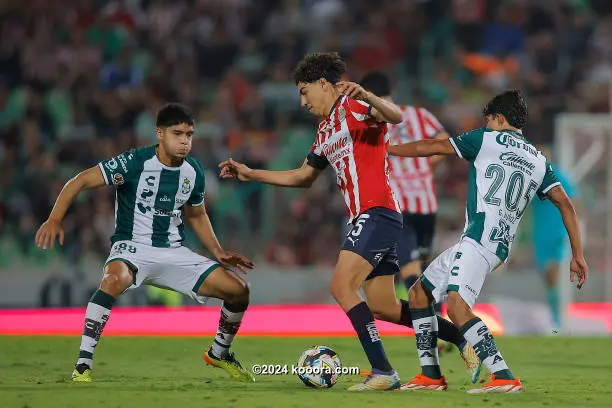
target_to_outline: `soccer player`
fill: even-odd
[[[53,248],[56,237],[63,246],[64,236],[62,221],[70,205],[80,192],[106,185],[116,186],[116,230],[111,239],[112,245],[99,289],[92,296],[87,306],[79,356],[72,374],[73,382],[92,382],[93,353],[116,300],[125,290],[143,285],[152,285],[167,288],[186,295],[200,302],[209,297],[223,299],[217,335],[203,357],[208,364],[225,369],[233,379],[252,383],[255,379],[236,359],[230,348],[249,303],[249,289],[245,280],[221,266],[235,267],[244,273],[253,267],[252,262],[240,254],[224,250],[218,242],[205,209],[204,200],[205,179],[202,165],[189,155],[194,131],[193,115],[183,106],[171,103],[159,111],[156,122],[159,144],[131,150],[101,162],[97,165],[82,172],[67,182],[58,197],[48,220],[43,223],[36,235],[36,244],[43,249]],[[216,258],[218,262],[202,256],[182,246],[184,235],[183,215],[201,241]]]
[[[430,265],[408,294],[422,372],[400,388],[406,390],[445,390],[448,384],[441,373],[436,351],[438,325],[432,303],[448,298],[448,315],[478,354],[481,360],[491,373],[491,380],[478,389],[467,391],[471,393],[501,392],[506,393],[522,392],[523,388],[519,378],[514,377],[498,349],[490,330],[472,311],[487,274],[493,271],[508,258],[519,222],[536,193],[542,200],[547,198],[559,209],[571,243],[572,255],[570,280],[578,279],[578,288],[582,287],[588,276],[588,267],[584,259],[577,219],[573,205],[545,157],[521,133],[527,119],[527,105],[519,91],[508,91],[494,97],[485,107],[486,127],[468,132],[460,136],[444,140],[425,140],[389,147],[389,154],[406,157],[424,157],[455,154],[469,162],[466,226],[460,242],[442,253]]]
[[[533,214],[532,230],[533,242],[533,248],[538,271],[543,274],[545,279],[547,300],[551,312],[554,328],[561,328],[560,314],[558,278],[561,261],[564,259],[567,250],[568,244],[562,220],[558,212],[553,210],[552,204],[548,201],[534,200],[532,204]],[[556,167],[552,165],[553,170],[564,188],[568,196],[573,199],[575,194],[575,187],[570,178]],[[550,159],[548,147],[540,145],[536,147]]]
[[[294,77],[301,96],[301,105],[311,113],[323,118],[310,152],[300,168],[286,171],[272,171],[252,169],[231,159],[220,164],[222,178],[236,178],[242,181],[256,181],[279,186],[308,188],[328,165],[337,172],[337,184],[344,197],[349,221],[354,226],[347,235],[338,258],[330,286],[332,294],[350,319],[373,370],[363,382],[352,386],[348,390],[361,391],[395,389],[400,386],[399,376],[389,363],[374,321],[374,317],[407,326],[412,325],[408,302],[396,300],[393,275],[399,270],[396,251],[397,242],[401,235],[402,221],[399,207],[392,194],[387,174],[385,133],[386,122],[399,123],[402,117],[399,108],[394,104],[366,91],[359,84],[339,81],[346,70],[345,62],[335,53],[315,53],[305,57],[297,66]],[[358,293],[361,286],[369,303],[366,303]],[[451,330],[458,330],[447,322]]]

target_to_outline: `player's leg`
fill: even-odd
[[[435,229],[435,214],[414,214],[403,212],[403,221],[402,236],[398,244],[398,255],[400,267],[400,276],[408,292],[431,261],[431,251]],[[441,303],[437,302],[434,307],[438,318],[439,338],[447,342],[450,347],[445,347],[443,343],[439,345],[439,351],[452,349],[453,343],[462,351],[466,343],[456,327],[450,322],[441,317]],[[410,315],[408,302],[401,300],[404,319],[399,323],[412,327],[412,320]],[[473,360],[472,353],[468,353],[469,357],[467,361]],[[476,361],[471,361],[469,365],[473,365]],[[462,353],[464,360],[466,355]]]
[[[230,349],[233,341],[238,332],[249,303],[250,292],[248,283],[237,275],[221,267],[217,267],[202,283],[197,292],[198,296],[219,298],[223,300],[217,332],[211,347],[205,352],[204,357],[207,364],[226,370],[231,377],[238,381],[245,382],[255,382],[255,378],[236,358],[234,354]]]
[[[410,312],[412,317],[416,340],[417,351],[421,367],[421,373],[412,380],[400,388],[403,390],[443,390],[447,389],[447,383],[441,372],[437,347],[438,327],[437,319],[433,305],[435,300],[431,292],[423,286],[420,278],[411,288],[409,292],[409,298]]]
[[[353,252],[342,250],[339,256],[330,287],[333,296],[346,313],[358,336],[359,340],[371,366],[373,375],[362,384],[358,384],[348,389],[357,391],[393,389],[399,387],[399,378],[389,362],[374,320],[374,316],[366,303],[359,293],[359,289],[365,279],[373,269],[372,265],[362,257]]]
[[[375,322],[373,313],[360,294],[359,289],[368,276],[381,262],[386,255],[391,252],[396,253],[397,242],[401,233],[401,215],[393,211],[379,208],[369,210],[363,214],[355,221],[353,229],[349,232],[340,252],[330,285],[331,293],[347,315],[357,333],[359,340],[372,367],[372,374],[362,383],[352,386],[348,390],[361,391],[396,389],[399,385],[399,377],[387,359]],[[389,270],[390,275],[396,274],[398,270],[396,262],[394,269]]]
[[[459,326],[461,331],[467,340],[474,348],[480,359],[492,374],[491,381],[484,384],[482,388],[469,390],[468,393],[483,393],[492,392],[513,393],[522,391],[522,385],[519,378],[514,377],[498,349],[492,334],[486,324],[472,312],[471,308],[462,297],[460,293],[455,291],[449,290],[448,301],[449,317]]]
[[[396,298],[394,288],[394,279],[392,275],[372,276],[374,271],[363,285],[363,289],[366,296],[367,302],[375,318],[397,324],[412,328],[413,326],[409,303],[408,301]],[[437,317],[438,325],[438,338],[455,344],[461,351],[467,343],[461,334],[456,326],[451,322],[438,315]],[[381,268],[381,264],[376,268]]]
[[[417,245],[419,252],[419,257],[421,264],[422,272],[424,272],[432,261],[433,260],[432,253],[433,243],[435,231],[436,213],[431,214],[423,214],[418,217],[415,223],[417,227]]]
[[[436,213],[428,214],[413,215],[413,222],[416,228],[417,234],[417,244],[420,262],[421,272],[424,272],[432,261],[432,251],[435,229]],[[441,323],[441,319],[438,319],[439,325],[439,339],[444,341],[438,343],[438,349],[439,353],[444,352],[448,352],[452,350],[452,345],[455,344],[461,352],[463,343],[458,344],[446,339],[445,328]],[[443,302],[435,302],[434,309],[437,315],[442,317],[442,308]]]
[[[80,382],[91,382],[91,370],[93,367],[93,356],[95,348],[99,340],[105,325],[109,318],[110,312],[115,301],[134,281],[134,265],[128,265],[125,260],[115,260],[109,262],[105,265],[103,277],[99,288],[92,296],[87,306],[83,333],[80,346],[79,357],[77,361],[72,375],[73,381]]]
[[[405,300],[396,298],[394,288],[394,282],[393,275],[376,275],[379,270],[387,266],[381,263],[370,275],[364,284],[363,288],[368,304],[376,319],[387,321],[412,328],[413,327],[412,316],[410,310],[409,302]],[[480,369],[480,361],[471,345],[468,344],[455,325],[451,322],[436,314],[438,325],[438,337],[457,345],[460,351],[460,354],[465,363],[472,382],[476,382]]]
[[[422,371],[410,381],[402,386],[401,390],[445,390],[447,386],[446,379],[442,376],[440,368],[437,345],[437,336],[438,328],[436,315],[433,306],[434,302],[438,302],[445,298],[449,275],[448,271],[458,245],[455,245],[442,253],[432,262],[422,276],[409,291],[409,304],[416,338],[417,350]]]
[[[213,359],[222,360],[232,354],[230,350],[233,341],[240,327],[245,313],[249,304],[249,286],[247,282],[237,275],[221,267],[216,267],[202,283],[196,293],[200,296],[222,299],[223,303],[220,314],[219,323],[216,335],[210,348],[207,352],[207,356]]]
[[[464,239],[461,243],[451,267],[451,275],[448,282],[448,310],[449,318],[459,327],[461,332],[469,343],[473,346],[480,359],[492,374],[492,379],[481,388],[468,391],[472,393],[493,392],[522,392],[522,385],[519,379],[514,377],[498,349],[492,334],[484,322],[473,313],[472,309],[483,285],[487,274],[496,268],[500,262],[494,254],[489,253],[473,241]]]
[[[223,305],[221,309],[218,329],[212,346],[205,351],[204,358],[207,364],[224,369],[234,380],[248,382],[256,381],[250,372],[242,367],[231,351],[230,347],[237,333],[249,303],[249,285],[241,278],[224,268],[218,263],[194,252],[185,247],[160,249],[159,253],[164,253],[164,263],[157,266],[148,276],[148,283],[158,286],[165,287],[188,296],[201,303],[205,303],[208,298],[213,297],[223,300]]]
[[[422,267],[419,255],[418,242],[418,232],[415,227],[414,222],[414,215],[404,212],[403,214],[403,223],[402,234],[398,246],[398,254],[400,266],[400,277],[408,292],[412,286],[416,281],[422,272]]]
[[[465,360],[465,356],[463,352],[466,344],[464,337],[459,333],[458,333],[460,337],[455,339],[461,342],[446,339],[445,332],[444,322],[452,323],[442,317],[442,307],[444,302],[434,302],[434,310],[437,316],[438,316],[439,340],[443,340],[438,345],[438,350],[439,354],[452,352],[453,345],[457,346],[465,361],[468,366],[468,372],[471,366],[473,368],[476,366],[471,365],[468,360]],[[422,247],[420,252],[421,258],[421,264],[424,272],[431,262],[431,252],[429,248]],[[478,375],[479,371],[480,364],[478,364]],[[457,327],[453,323],[453,327]]]

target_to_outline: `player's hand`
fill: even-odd
[[[352,82],[345,81],[341,81],[336,84],[340,92],[341,93],[350,97],[357,100],[368,101],[369,96],[369,92],[365,90],[362,86],[356,83]]]
[[[243,255],[230,251],[226,251],[222,249],[218,249],[214,254],[218,261],[225,266],[237,268],[239,270],[244,274],[247,274],[248,270],[251,270],[254,266],[253,262]]]
[[[580,289],[587,280],[588,278],[588,266],[583,256],[578,257],[573,257],[570,264],[570,281],[573,283],[576,277],[578,278],[577,288]]]
[[[231,178],[237,179],[241,181],[250,181],[250,174],[252,170],[247,166],[234,160],[230,158],[229,160],[224,161],[220,163],[218,167],[221,168],[220,178],[224,179]]]
[[[59,242],[62,246],[64,242],[64,232],[61,226],[61,222],[57,220],[53,219],[49,219],[43,223],[37,232],[35,237],[35,241],[38,247],[45,250],[48,248],[53,249],[56,238],[59,237]]]

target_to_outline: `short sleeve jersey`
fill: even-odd
[[[185,204],[192,206],[203,205],[205,183],[203,166],[189,155],[179,167],[168,167],[157,159],[155,145],[131,150],[100,162],[99,165],[106,183],[117,187],[115,207],[116,219],[115,233],[111,239],[112,243],[122,240],[128,240],[157,247],[176,247],[181,245],[184,238],[183,209]]]
[[[518,132],[509,130],[497,131],[486,129],[477,129],[449,139],[458,156],[469,162],[468,185],[468,196],[466,206],[466,220],[464,235],[475,240],[498,256],[503,262],[507,260],[520,221],[531,201],[536,194],[541,198],[545,198],[547,193],[554,187],[561,184],[543,154],[538,150]]]
[[[315,141],[308,156],[308,164],[320,170],[331,164],[337,175],[337,184],[345,200],[347,215],[350,222],[363,212],[374,207],[383,207],[399,212],[399,205],[394,197],[390,186],[387,153],[388,142],[385,138],[387,127],[386,123],[377,122],[371,115],[371,107],[366,103],[352,99],[346,96],[340,96],[332,108],[329,116],[320,123]]]

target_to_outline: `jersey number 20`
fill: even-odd
[[[504,195],[504,203],[507,210],[511,212],[516,212],[516,216],[520,218],[524,213],[538,186],[536,182],[531,179],[526,190],[524,189],[525,185],[525,177],[523,172],[519,171],[514,171],[509,178]],[[485,177],[494,179],[484,198],[485,203],[497,206],[501,206],[502,199],[497,196],[498,191],[505,180],[505,170],[500,164],[490,164],[485,171]],[[523,205],[520,209],[519,202],[522,196],[525,200]]]

